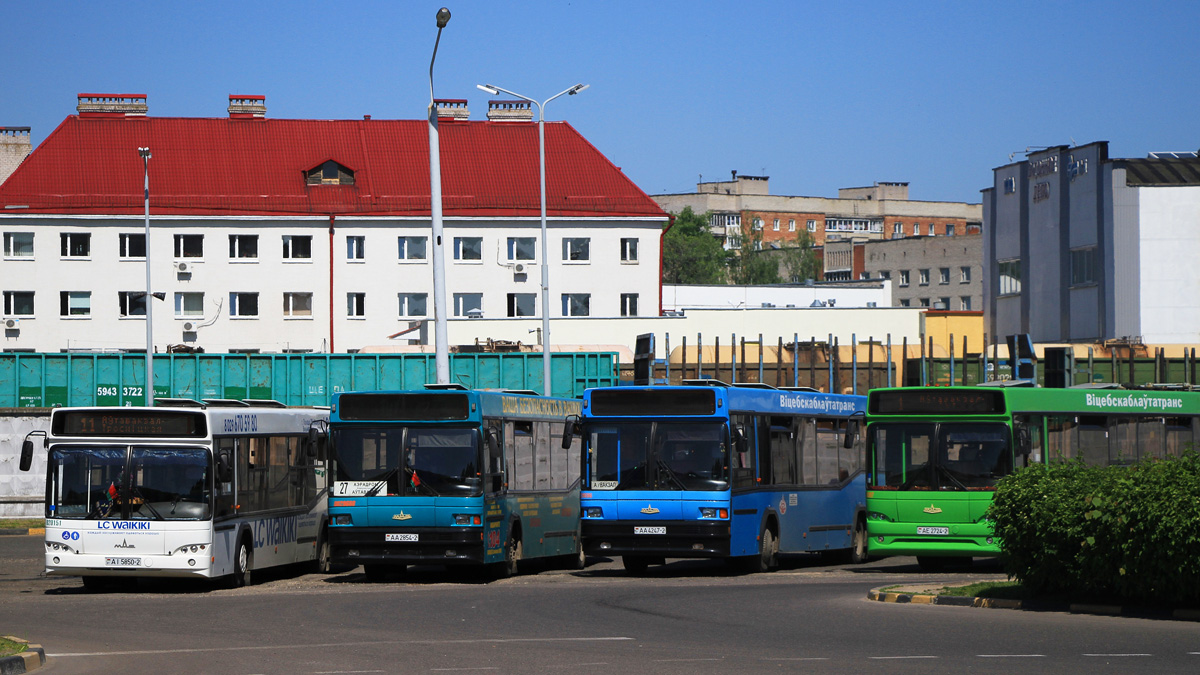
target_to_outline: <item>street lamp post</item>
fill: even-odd
[[[534,99],[490,84],[476,86],[480,89],[493,95],[503,93],[521,99],[538,106],[539,156],[540,180],[540,223],[541,245],[542,344],[543,348],[543,395],[551,396],[551,375],[550,326],[549,263],[546,206],[546,184],[544,122],[544,106],[562,95],[574,95],[587,89],[589,85],[578,84],[555,95],[540,103]]]
[[[150,147],[138,147],[138,154],[143,159],[144,169],[145,259],[145,283],[146,289],[144,299],[146,318],[146,347],[145,370],[146,405],[153,406],[155,398],[153,368],[153,327],[152,310],[154,297],[152,293],[151,278],[151,253],[150,230],[148,164],[151,157]]]
[[[433,268],[435,367],[438,384],[448,384],[450,380],[449,369],[444,260],[442,199],[440,165],[440,153],[436,104],[434,99],[433,68],[441,33],[451,17],[450,11],[444,7],[438,10],[436,17],[438,32],[429,69],[430,99],[428,118],[430,169]]]

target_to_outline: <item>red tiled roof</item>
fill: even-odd
[[[0,206],[21,206],[20,213],[138,214],[143,212],[143,165],[136,148],[150,147],[151,213],[171,215],[299,215],[332,214],[419,216],[430,214],[428,133],[426,120],[317,120],[71,116],[35,149],[0,188]],[[538,126],[531,122],[463,122],[444,119],[439,122],[444,213],[448,216],[537,216],[539,212]],[[547,211],[552,216],[667,217],[660,207],[566,122],[546,123]],[[306,185],[305,173],[331,159],[355,172],[355,185]]]

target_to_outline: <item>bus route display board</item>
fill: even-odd
[[[343,394],[340,398],[337,412],[341,420],[422,421],[438,421],[467,420],[469,416],[469,402],[467,394],[453,393],[402,393],[388,394],[373,393],[369,394]]]
[[[590,415],[595,416],[674,416],[681,415],[706,416],[715,414],[716,391],[710,388],[697,388],[685,390],[672,388],[655,387],[643,389],[624,388],[617,390],[600,390],[592,393]]]
[[[926,389],[911,389],[879,390],[870,392],[868,412],[874,415],[942,415],[1004,414],[1006,409],[1003,393],[998,390],[984,390],[928,388]]]
[[[208,434],[203,413],[187,411],[126,410],[112,409],[81,409],[58,411],[53,418],[53,434],[63,436],[203,438]]]

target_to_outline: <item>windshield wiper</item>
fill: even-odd
[[[680,490],[688,490],[686,486],[670,467],[665,460],[658,458],[657,462],[659,469],[660,476],[664,474],[666,475],[670,482],[674,483]]]
[[[141,499],[142,503],[157,520],[165,520],[162,515],[158,512],[146,498],[137,485],[130,485],[130,495]]]
[[[949,469],[945,467],[938,463],[937,467],[942,473],[960,488],[964,490],[969,489],[964,484],[955,477]]]
[[[363,496],[365,497],[376,496],[381,489],[386,490],[387,483],[398,471],[400,467],[396,467],[389,470],[377,477],[370,479],[376,481],[376,485],[366,492]]]

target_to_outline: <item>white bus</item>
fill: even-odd
[[[33,438],[40,435],[47,453],[45,563],[47,575],[79,575],[87,588],[94,589],[118,578],[227,578],[231,587],[250,584],[252,570],[312,560],[317,570],[328,571],[325,433],[329,410],[318,408],[288,408],[274,401],[255,401],[158,399],[159,407],[71,407],[52,410],[50,430],[30,432],[22,446],[21,470],[29,470],[34,450]]]

